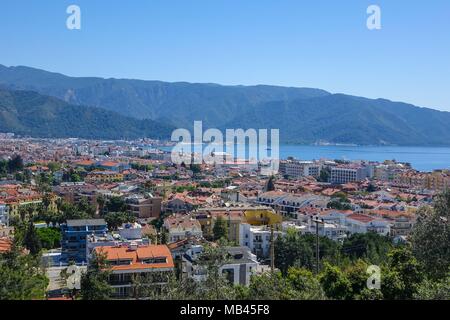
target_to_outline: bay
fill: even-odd
[[[420,171],[429,172],[440,169],[446,169],[450,170],[450,147],[390,146],[357,146],[329,145],[325,146],[307,145],[281,144],[279,148],[280,158],[285,159],[288,157],[293,157],[300,160],[317,160],[321,159],[342,160],[365,160],[374,161],[395,160],[399,162],[406,162],[411,164],[413,168]],[[248,155],[248,145],[234,145],[236,155],[239,150],[246,149]],[[163,150],[170,151],[170,147],[162,148]],[[186,152],[190,148],[186,147]],[[229,151],[227,146],[225,151]]]

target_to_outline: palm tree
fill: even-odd
[[[102,195],[101,195],[97,197],[97,201],[98,207],[99,215],[102,216],[104,212],[104,208],[106,203],[106,200],[104,196]]]

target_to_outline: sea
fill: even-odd
[[[393,160],[410,163],[414,169],[425,172],[430,172],[434,170],[445,169],[450,170],[450,147],[423,147],[419,146],[415,147],[405,146],[363,146],[331,145],[307,145],[281,144],[279,147],[280,158],[285,159],[289,157],[293,157],[300,160],[317,160],[321,159],[342,160],[363,160],[376,161]],[[242,146],[235,146],[235,150],[244,148]],[[171,151],[171,147],[165,147],[164,150]]]
[[[283,159],[290,156],[304,160],[311,160],[325,158],[337,160],[367,160],[374,161],[395,160],[399,162],[405,162],[410,163],[413,168],[420,171],[429,172],[439,169],[450,169],[450,147],[426,147],[380,146],[322,146],[288,145],[280,145],[280,158]]]

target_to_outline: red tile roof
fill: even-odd
[[[0,253],[4,253],[10,251],[12,246],[12,240],[8,238],[0,238]]]
[[[367,223],[372,221],[376,219],[375,218],[368,216],[360,214],[351,214],[347,216],[347,218],[355,220],[360,222]]]
[[[110,261],[119,260],[131,260],[131,264],[123,265],[112,265],[111,268],[114,271],[139,269],[174,268],[174,264],[172,256],[169,249],[166,245],[149,245],[145,246],[138,246],[136,250],[129,249],[128,247],[122,246],[108,246],[95,248],[96,253],[102,253],[106,254],[106,259]],[[145,263],[141,260],[150,258],[166,258],[166,263]]]
[[[94,161],[90,160],[82,160],[75,162],[77,165],[86,166],[90,166],[94,164]]]
[[[111,161],[103,161],[105,162],[101,162],[100,165],[106,167],[114,167],[119,166],[119,163]]]

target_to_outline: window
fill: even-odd
[[[224,269],[222,272],[222,274],[224,274],[226,279],[231,283],[234,283],[234,269]]]
[[[123,259],[121,260],[109,260],[108,262],[112,265],[130,265],[132,261],[133,260]]]
[[[155,258],[144,259],[143,258],[142,263],[147,264],[153,264],[162,263],[166,263],[166,257],[157,257]]]

